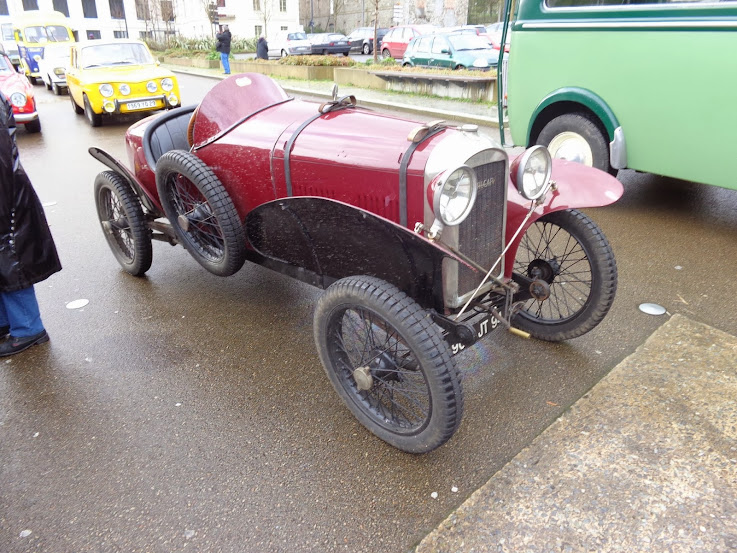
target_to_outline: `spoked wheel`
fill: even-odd
[[[524,301],[522,309],[514,318],[514,324],[537,338],[550,341],[559,341],[578,337],[591,330],[602,321],[613,303],[617,286],[617,266],[612,249],[603,233],[591,219],[576,209],[551,213],[537,220],[526,232],[521,242],[515,259],[514,272],[533,280],[533,297]]]
[[[116,259],[127,272],[135,276],[142,276],[152,265],[152,245],[150,232],[146,227],[143,213],[140,202],[127,182],[115,172],[107,171],[97,175],[95,182],[95,198],[98,215],[105,237]]]
[[[359,276],[344,278],[331,285],[318,302],[314,318],[315,339],[322,363],[336,391],[357,419],[372,433],[400,450],[411,453],[428,452],[445,443],[456,431],[462,418],[463,398],[460,379],[448,347],[440,330],[415,301],[391,284],[373,277]]]
[[[370,45],[367,43],[362,45],[362,52],[364,55],[368,55],[370,52]]]
[[[218,178],[204,162],[188,151],[172,150],[161,156],[156,165],[156,179],[159,196],[166,215],[186,249],[207,270],[219,276],[231,276],[242,267],[246,256],[246,241],[244,229],[232,200]]]

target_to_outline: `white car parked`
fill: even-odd
[[[276,57],[285,57],[289,55],[306,55],[311,54],[311,44],[304,32],[294,31],[281,31],[273,38],[268,40],[268,54],[269,58]]]
[[[67,89],[66,74],[67,67],[70,61],[70,43],[65,43],[55,44],[47,43],[44,47],[44,54],[42,59],[38,60],[38,66],[41,78],[48,90],[53,90],[56,95],[60,95]]]

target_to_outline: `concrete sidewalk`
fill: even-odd
[[[640,347],[468,499],[417,546],[416,553],[477,552],[670,552],[717,553],[737,551],[737,338],[678,315],[666,322]]]
[[[421,97],[402,93],[340,86],[339,96],[354,95],[359,105],[370,107],[392,109],[447,120],[477,124],[481,126],[499,127],[496,107],[486,103],[467,102],[426,96]],[[333,83],[326,81],[307,81],[288,79],[275,79],[287,92],[314,96],[322,98],[330,98]],[[221,80],[225,77],[221,70],[215,69],[192,68],[173,65],[161,64],[175,73],[191,74]]]

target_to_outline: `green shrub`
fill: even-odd
[[[299,66],[315,66],[348,67],[356,65],[356,62],[349,57],[345,56],[325,56],[321,55],[317,56],[307,55],[309,56],[288,56],[280,59],[277,63],[284,65]]]

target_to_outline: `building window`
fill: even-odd
[[[280,12],[286,12],[287,10],[287,4],[286,0],[280,0],[279,7],[280,5]]]
[[[109,0],[110,12],[112,19],[125,19],[125,14],[123,0]]]
[[[128,33],[125,31],[113,31],[114,37],[115,38],[128,38]]]
[[[263,26],[261,25],[255,25],[254,30],[255,28],[255,35],[256,37],[260,37],[263,33]]]
[[[9,15],[9,12],[7,4],[7,0],[0,0],[0,15]],[[11,32],[11,38],[8,40],[12,40],[12,34]]]
[[[151,18],[148,1],[146,0],[136,0],[135,2],[137,19],[142,20],[150,20]]]
[[[86,33],[87,38],[91,40],[100,39],[101,39],[101,32],[98,30],[87,30]]]
[[[53,9],[62,13],[69,18],[69,11],[67,3],[67,0],[53,0]]]
[[[280,30],[282,31],[286,31],[288,30],[288,26],[280,26]]]
[[[95,0],[82,0],[83,14],[85,18],[97,18],[97,11],[96,7]]]
[[[22,4],[25,11],[34,10],[38,10],[38,5],[37,0],[23,0]]]
[[[217,7],[222,8],[226,7],[226,0],[217,0]]]
[[[174,13],[173,4],[171,0],[161,0],[160,4],[161,12],[161,20],[165,22],[173,22],[175,18],[174,17]]]
[[[253,0],[253,10],[257,12],[261,11],[261,5],[260,0]]]

